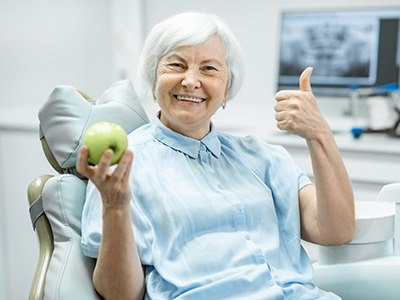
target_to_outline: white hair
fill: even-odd
[[[174,16],[157,24],[153,27],[144,43],[139,63],[139,69],[142,76],[145,81],[154,93],[157,79],[157,68],[161,58],[182,46],[198,45],[206,41],[215,35],[220,37],[225,47],[226,62],[229,70],[229,78],[227,90],[227,99],[232,99],[238,92],[242,84],[244,76],[244,68],[242,52],[238,42],[235,36],[225,23],[218,17],[212,14],[200,12],[186,12]]]

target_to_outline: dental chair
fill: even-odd
[[[123,127],[128,133],[149,121],[136,95],[132,84],[128,79],[114,84],[96,100],[92,100],[84,93],[70,86],[61,86],[56,88],[39,110],[40,130],[40,137],[45,156],[58,174],[38,176],[28,187],[28,196],[33,227],[36,232],[39,242],[39,258],[29,296],[29,300],[50,299],[100,299],[92,284],[92,274],[95,263],[94,259],[84,256],[80,248],[81,224],[81,215],[85,197],[87,180],[75,171],[77,154],[82,143],[82,137],[88,126],[101,121],[107,121],[117,123]]]

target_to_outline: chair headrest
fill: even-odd
[[[143,108],[140,103],[130,80],[123,80],[115,83],[107,90],[96,101],[88,100],[83,93],[71,86],[57,86],[50,95],[47,101],[41,107],[38,114],[40,123],[41,139],[45,139],[47,145],[59,166],[63,169],[74,168],[76,163],[77,153],[82,144],[82,138],[87,128],[93,124],[102,121],[106,121],[116,123],[123,127],[127,133],[129,133],[140,126],[148,122],[148,118]],[[52,163],[53,167],[58,171],[56,167]]]

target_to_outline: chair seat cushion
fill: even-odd
[[[46,277],[45,294],[45,299],[99,299],[92,283],[92,274],[96,260],[83,256],[80,246],[81,230],[81,218],[83,205],[85,200],[86,182],[73,175],[66,174],[53,177],[47,181],[42,194],[43,207],[52,229],[54,240],[54,250],[50,262]]]

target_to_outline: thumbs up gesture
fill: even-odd
[[[321,113],[317,105],[316,100],[312,92],[310,80],[313,69],[312,67],[308,67],[301,73],[299,80],[299,90],[282,90],[275,94],[276,103],[274,108],[275,110],[275,120],[276,118],[278,128],[301,136],[306,139],[313,139],[317,138],[322,134],[331,132],[328,124]]]

